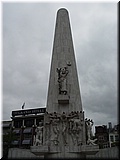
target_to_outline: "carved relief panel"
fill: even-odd
[[[45,114],[45,119],[46,121],[44,126],[45,134],[45,144],[53,145],[57,145],[62,142],[65,145],[69,145],[69,139],[71,139],[73,145],[80,145],[82,144],[83,128],[84,121],[81,116],[80,113],[81,112],[72,112],[68,114],[67,114],[64,112],[61,114],[55,112],[53,113],[49,113]]]

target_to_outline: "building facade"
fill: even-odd
[[[37,108],[33,109],[19,110],[12,111],[12,115],[11,119],[13,120],[9,121],[4,121],[3,126],[3,135],[8,134],[8,132],[11,133],[11,134],[13,138],[11,138],[11,145],[12,147],[21,148],[27,148],[29,149],[31,145],[33,145],[34,136],[36,133],[36,129],[38,125],[39,127],[39,122],[43,122],[44,120],[44,113],[46,110],[46,108]]]
[[[113,128],[109,129],[108,128],[109,136],[109,146],[112,147],[120,145],[119,144],[119,123],[117,126],[116,124]]]
[[[107,128],[107,126],[105,125],[101,126],[95,126],[95,136],[97,139],[97,144],[98,144],[100,149],[109,147],[109,136]]]
[[[12,126],[11,128],[12,122],[13,121],[2,121],[2,149],[3,157],[6,158],[7,158],[8,152],[10,146],[11,140],[11,132]]]
[[[119,124],[114,126],[115,127],[112,127],[112,123],[110,122],[108,123],[108,127],[107,129],[107,125],[97,126],[95,126],[95,136],[97,139],[97,144],[98,144],[100,149],[111,147],[118,146],[119,144]]]

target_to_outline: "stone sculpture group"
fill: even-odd
[[[74,112],[72,111],[71,113],[67,114],[64,112],[62,114],[54,112],[55,113],[48,113],[46,112],[44,116],[45,116],[45,122],[44,126],[42,122],[39,122],[39,126],[36,129],[36,134],[34,138],[34,146],[44,145],[43,144],[43,134],[45,138],[45,142],[47,145],[53,142],[54,145],[58,145],[60,140],[59,139],[60,135],[62,135],[63,143],[65,145],[66,145],[70,142],[67,139],[68,135],[71,137],[73,145],[78,145],[76,146],[82,145],[82,131],[84,123],[83,116],[84,112],[74,111]],[[86,143],[89,145],[96,145],[95,142],[98,139],[93,139],[93,135],[92,131],[93,121],[89,119],[85,119],[86,130],[87,136]],[[44,135],[43,132],[43,128],[44,130]]]

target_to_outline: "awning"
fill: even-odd
[[[32,128],[25,128],[23,132],[24,133],[31,133],[32,132]]]
[[[3,123],[3,128],[6,127],[10,127],[11,123]]]
[[[13,132],[17,134],[21,133],[20,132],[20,129],[14,129]]]
[[[16,141],[12,141],[13,146],[14,145],[18,145],[19,143],[19,141],[18,141],[14,140]]]
[[[30,144],[31,142],[31,140],[29,139],[28,140],[24,140],[23,139],[22,144]]]

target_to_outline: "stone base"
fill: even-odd
[[[46,146],[31,146],[30,148],[31,152],[35,154],[36,155],[42,155],[50,153],[59,153],[60,152],[60,148],[57,146],[50,146],[52,147]]]
[[[30,149],[31,152],[36,155],[43,155],[49,152],[48,146],[31,146]]]
[[[68,95],[59,95],[58,98],[58,103],[61,104],[68,104],[69,103],[69,99]]]
[[[99,150],[99,146],[97,145],[84,145],[80,146],[64,146],[64,154],[65,152],[67,156],[68,154],[68,158],[71,157],[71,153],[73,155],[77,155],[75,154],[80,155],[80,154],[83,155],[92,155],[96,154]],[[36,155],[45,155],[58,154],[60,157],[60,154],[63,155],[62,151],[59,146],[49,146],[51,147],[47,146],[31,146],[30,148],[31,152],[35,154]]]
[[[99,150],[99,146],[97,145],[82,145],[81,148],[81,152],[86,154],[87,155],[92,155],[96,154]]]

